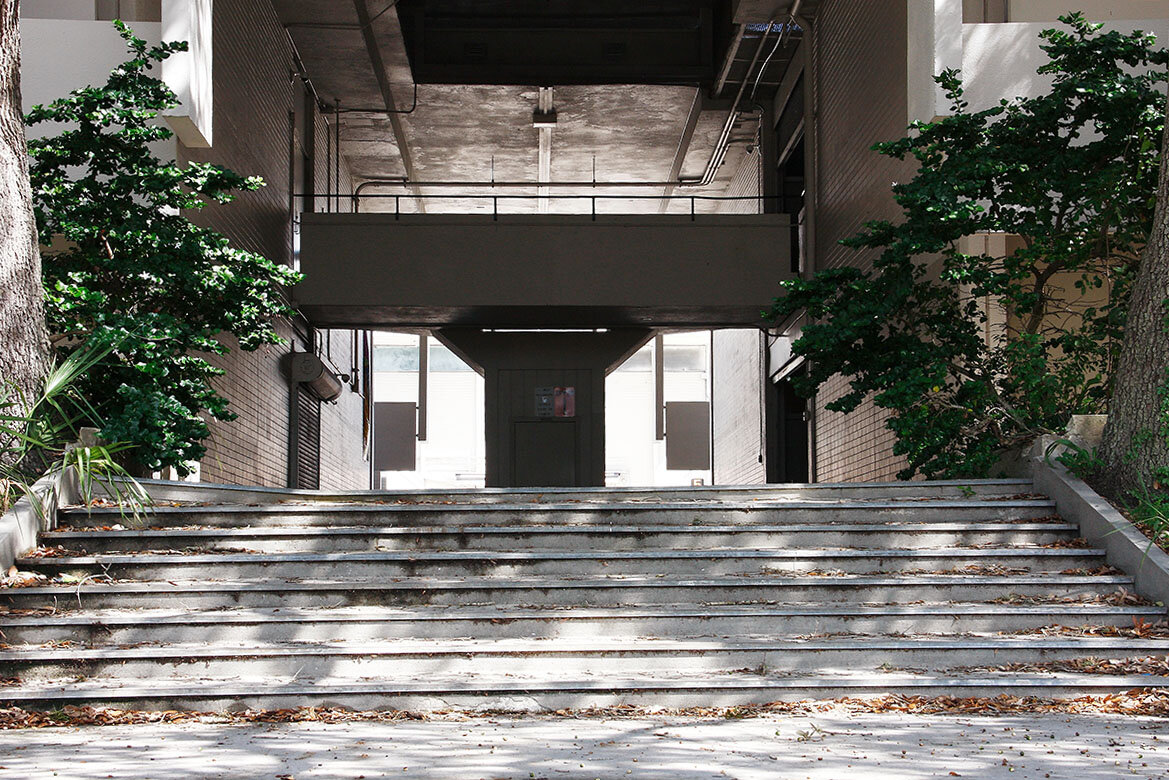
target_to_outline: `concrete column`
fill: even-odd
[[[947,69],[963,69],[963,39],[962,0],[906,0],[908,6],[907,89],[908,124],[914,121],[931,121],[950,112],[950,107],[942,89],[934,81],[934,76]]]
[[[466,328],[445,328],[435,332],[436,337],[485,377],[486,485],[492,487],[604,486],[605,465],[605,376],[652,338],[650,329],[628,328],[600,331],[513,331]]]

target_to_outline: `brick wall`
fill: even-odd
[[[913,164],[879,156],[868,148],[875,142],[894,139],[904,135],[907,112],[907,8],[905,3],[845,0],[824,0],[815,33],[818,61],[815,77],[819,94],[819,191],[816,203],[815,269],[872,263],[872,255],[840,246],[838,241],[857,233],[868,219],[895,219],[901,212],[891,197],[890,184],[912,176]],[[866,403],[848,416],[825,410],[825,405],[842,394],[847,383],[840,377],[821,388],[815,403],[816,481],[874,481],[894,479],[904,461],[892,455],[893,435],[884,426],[888,413]]]
[[[765,464],[759,459],[762,451],[761,412],[762,385],[761,346],[762,332],[754,329],[715,330],[712,345],[714,367],[712,388],[713,442],[713,480],[715,484],[754,484],[767,482]],[[736,196],[757,196],[760,191],[760,155],[757,151],[743,157],[725,194]],[[724,202],[719,211],[726,213],[758,213],[758,202],[749,200]]]
[[[214,204],[190,215],[193,221],[227,235],[234,245],[287,264],[291,260],[292,233],[289,210],[292,132],[290,114],[297,105],[299,82],[289,80],[294,68],[287,37],[269,0],[235,0],[213,4],[214,92],[214,148],[208,149],[179,148],[179,161],[204,161],[224,165],[241,174],[261,176],[267,185],[256,192],[242,194],[230,204]],[[207,455],[202,464],[202,480],[213,482],[278,486],[287,484],[289,432],[289,386],[279,363],[291,347],[286,345],[246,353],[237,349],[213,361],[227,372],[216,384],[239,418],[231,423],[213,422]],[[362,399],[347,388],[341,399],[322,408],[322,488],[359,488],[368,486],[368,463],[363,460]],[[340,332],[331,339],[331,362],[344,373],[353,368],[349,332]],[[325,182],[326,122],[318,115],[315,122],[317,140],[316,173],[318,182]],[[290,322],[279,322],[277,330],[300,350],[308,349],[301,328],[295,330]],[[341,191],[350,191],[351,184],[346,167],[342,165]],[[224,342],[235,347],[229,336]]]

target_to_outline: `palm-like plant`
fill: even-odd
[[[92,406],[76,388],[79,378],[96,369],[113,350],[109,345],[87,345],[74,351],[63,361],[52,366],[40,395],[34,399],[28,398],[15,386],[0,387],[0,509],[7,509],[21,497],[26,495],[40,513],[43,501],[32,489],[33,483],[43,475],[67,475],[73,477],[81,501],[88,506],[103,495],[113,500],[136,519],[142,514],[148,501],[145,491],[120,463],[132,445],[83,440],[82,428],[100,424],[100,418]]]

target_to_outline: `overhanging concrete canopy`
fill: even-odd
[[[306,279],[294,289],[295,304],[319,327],[560,327],[677,326],[728,327],[757,325],[783,279],[791,278],[789,217],[785,215],[657,215],[611,216],[565,215],[484,216],[307,213],[302,215],[300,265]]]

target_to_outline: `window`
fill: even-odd
[[[472,371],[473,369],[442,344],[431,344],[429,352],[429,372],[457,372]]]
[[[419,351],[417,346],[389,346],[379,345],[374,348],[373,362],[374,370],[381,372],[417,372],[419,368]]]
[[[703,345],[671,345],[667,344],[664,348],[663,362],[665,372],[706,372],[708,368],[707,348]]]

